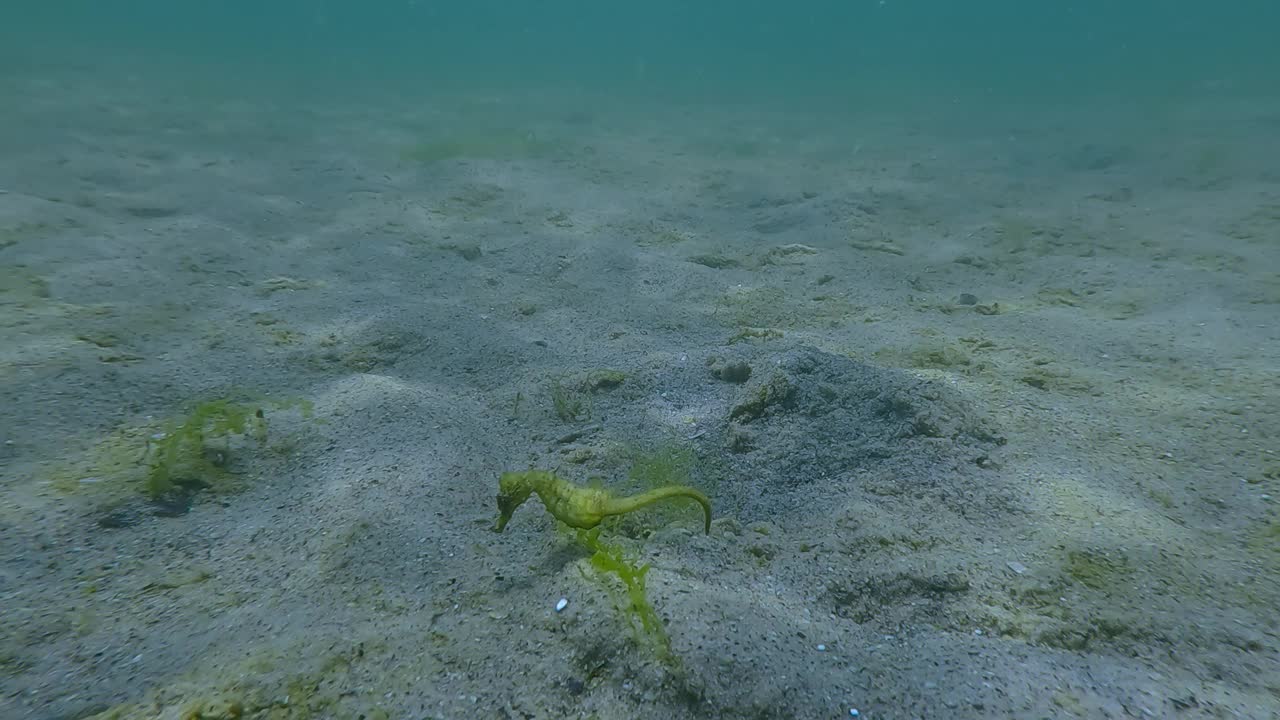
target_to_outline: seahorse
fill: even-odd
[[[709,533],[712,512],[709,497],[692,487],[680,485],[665,486],[632,496],[616,497],[603,488],[581,487],[548,471],[530,470],[521,472],[505,472],[501,474],[497,499],[499,515],[493,531],[502,532],[516,509],[535,493],[553,516],[570,527],[588,529],[595,527],[606,517],[628,513],[669,498],[686,497],[697,501],[703,508],[705,517],[704,532]]]

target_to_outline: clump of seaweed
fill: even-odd
[[[565,424],[587,419],[590,415],[590,407],[587,398],[580,392],[568,386],[562,381],[557,379],[551,383],[550,393],[556,416]]]
[[[185,417],[169,421],[163,431],[152,436],[148,449],[149,466],[145,480],[145,491],[153,499],[158,499],[178,488],[197,489],[210,486],[213,480],[223,476],[230,457],[232,439],[237,437],[248,438],[265,445],[267,437],[267,423],[263,407],[234,402],[228,399],[216,399],[197,403]],[[303,399],[271,403],[276,410],[299,406],[305,415],[310,416],[311,404]]]
[[[171,421],[164,431],[153,436],[154,443],[150,448],[150,459],[145,488],[148,495],[155,499],[173,490],[176,484],[206,486],[208,478],[222,472],[230,453],[231,436],[249,436],[261,443],[266,441],[267,426],[263,410],[225,400],[214,400],[198,403],[185,418]],[[207,443],[221,439],[223,448],[210,448]]]
[[[661,619],[647,597],[646,588],[646,578],[651,566],[647,564],[637,565],[627,560],[623,549],[617,545],[601,541],[599,537],[601,528],[597,526],[589,530],[577,530],[577,539],[582,546],[592,553],[589,564],[604,576],[615,575],[622,584],[620,589],[611,584],[615,602],[621,614],[627,618],[637,643],[652,649],[657,657],[664,662],[677,664],[678,658],[671,649],[670,640]]]

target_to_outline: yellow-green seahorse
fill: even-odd
[[[537,494],[548,511],[560,521],[573,528],[590,529],[599,524],[605,517],[628,513],[665,499],[683,497],[691,498],[701,505],[705,514],[704,532],[709,533],[711,518],[711,505],[708,496],[693,488],[681,485],[669,485],[628,497],[615,497],[605,489],[579,486],[548,471],[531,470],[520,472],[505,472],[501,475],[497,502],[500,514],[494,528],[495,532],[502,532],[515,510],[533,494]]]

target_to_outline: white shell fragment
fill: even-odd
[[[568,602],[567,598],[562,598],[555,604],[555,611],[560,612],[564,610],[567,606]]]
[[[1010,561],[1006,563],[1010,570],[1017,574],[1021,574],[1026,573],[1027,567],[1021,563],[1016,561]]]

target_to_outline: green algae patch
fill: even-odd
[[[1095,590],[1115,589],[1116,585],[1129,577],[1132,571],[1124,557],[1091,550],[1076,550],[1067,553],[1064,568],[1067,575],[1086,587]]]
[[[643,446],[624,446],[621,451],[631,463],[626,482],[630,492],[644,492],[667,486],[687,486],[696,487],[711,496],[715,496],[717,471],[714,459],[701,456],[691,444],[677,439],[667,439]],[[657,528],[676,526],[687,526],[691,518],[689,508],[681,504],[657,505],[643,512],[621,518],[619,525],[622,532],[632,537],[644,537]]]
[[[85,720],[241,720],[252,718],[263,720],[307,720],[312,718],[357,717],[388,720],[391,716],[381,705],[382,698],[398,678],[379,678],[366,659],[385,651],[376,642],[337,646],[299,662],[299,648],[290,653],[274,649],[257,649],[248,653],[244,659],[223,668],[212,662],[201,663],[201,668],[179,679],[149,691],[142,700],[119,705],[91,716]]]
[[[232,459],[248,447],[265,445],[268,437],[267,411],[299,410],[305,418],[312,413],[311,402],[299,399],[256,403],[238,402],[223,398],[195,403],[186,414],[161,420],[118,428],[88,448],[81,456],[54,469],[50,476],[51,485],[61,493],[89,495],[109,505],[141,493],[154,501],[159,501],[174,493],[187,494],[200,490],[225,493],[241,489],[244,482],[231,469]]]
[[[668,485],[690,485],[697,458],[690,446],[673,442],[655,445],[637,452],[628,477],[634,483],[645,490]]]
[[[1280,513],[1268,521],[1257,523],[1248,536],[1246,547],[1253,554],[1269,564],[1274,569],[1280,568]]]
[[[846,322],[855,314],[856,308],[844,298],[826,295],[803,299],[781,287],[763,286],[759,287],[734,287],[715,299],[712,309],[714,318],[726,326],[739,330],[750,328],[780,330],[828,326]]]
[[[6,266],[0,270],[0,304],[13,304],[23,307],[42,301],[48,300],[51,295],[48,282],[44,277],[23,266]]]
[[[86,495],[108,504],[135,496],[145,487],[147,474],[146,457],[151,436],[161,431],[160,423],[145,423],[117,428],[94,442],[73,458],[60,463],[43,474],[53,489],[64,495]]]

